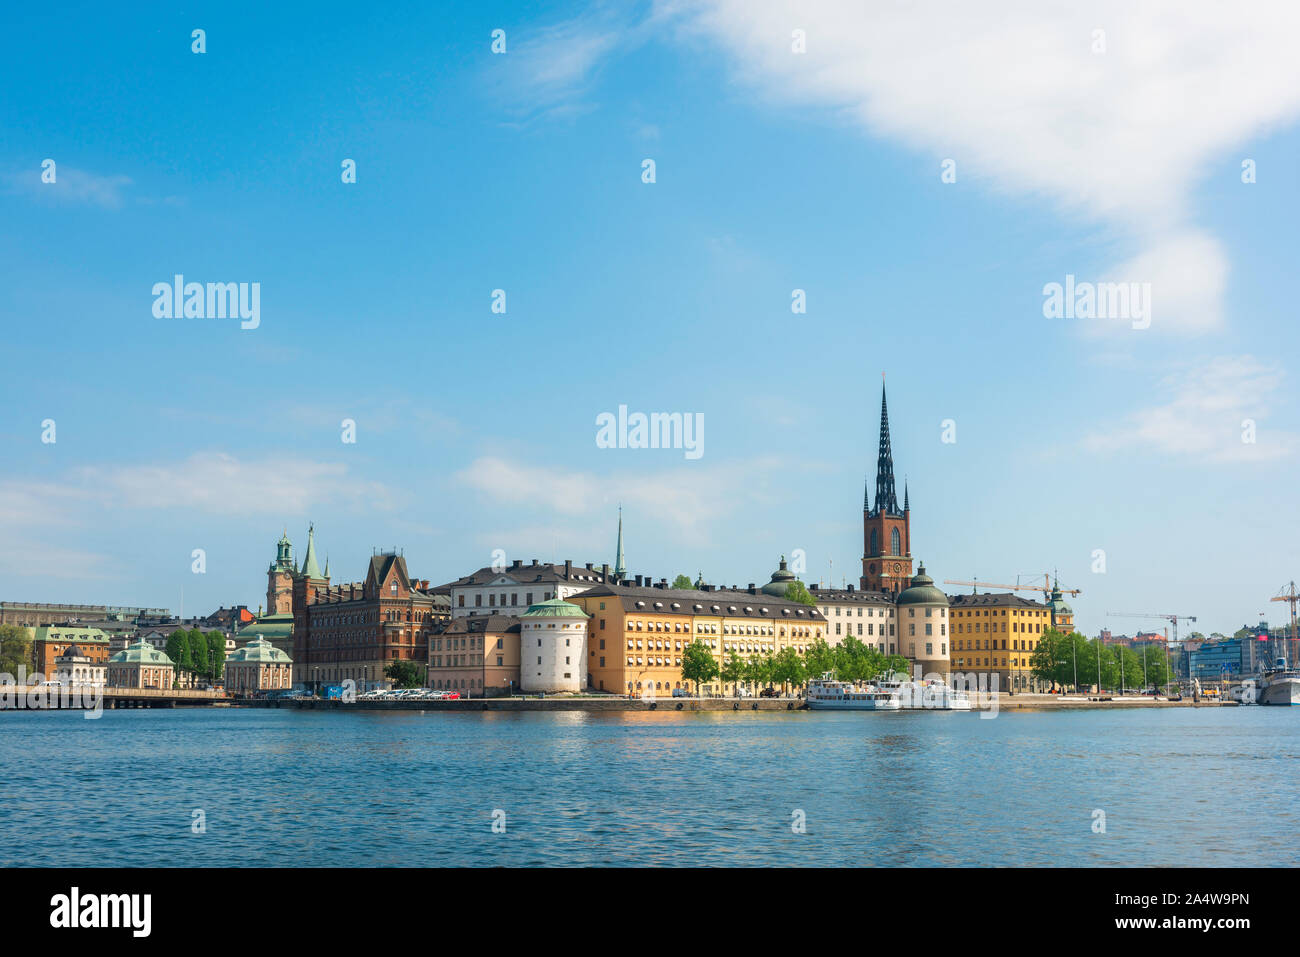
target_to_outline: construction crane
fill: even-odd
[[[1052,590],[1050,583],[1050,575],[1044,573],[1044,586],[1030,585],[1018,585],[1001,584],[979,581],[945,580],[944,584],[950,584],[997,589],[1004,589],[1013,591],[1024,590],[1037,590],[1043,592],[1045,600],[1050,599]],[[1081,594],[1081,589],[1060,588],[1058,583],[1059,590],[1064,594],[1076,595]]]
[[[1298,649],[1297,645],[1297,602],[1300,602],[1300,592],[1297,592],[1295,581],[1291,581],[1288,588],[1282,589],[1277,596],[1271,598],[1270,602],[1277,602],[1284,601],[1289,603],[1291,618],[1291,637],[1288,657],[1292,666],[1296,662]]]
[[[1196,616],[1164,614],[1122,613],[1107,613],[1107,617],[1142,618],[1160,618],[1171,622],[1173,629],[1173,642],[1178,643],[1178,624],[1180,620],[1193,622],[1197,621]],[[1167,639],[1165,643],[1167,678],[1166,690],[1172,683],[1173,675],[1169,657],[1170,643]]]
[[[1178,625],[1179,621],[1188,621],[1193,622],[1197,621],[1196,616],[1163,614],[1121,613],[1107,613],[1107,617],[1138,618],[1158,618],[1167,620],[1171,622],[1173,630],[1173,642],[1178,643]]]

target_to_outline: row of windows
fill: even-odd
[[[509,603],[507,603],[507,593],[500,593],[498,599],[498,593],[488,593],[488,607],[517,607],[521,604],[518,600],[518,593],[509,593]],[[534,592],[525,592],[523,605],[528,606],[533,604]],[[475,593],[474,598],[474,607],[483,607],[483,593]],[[457,595],[457,607],[465,607],[465,595],[462,593]],[[548,591],[543,593],[543,601],[551,600],[553,593]]]
[[[874,623],[866,623],[866,636],[872,636],[876,634]],[[861,637],[864,633],[863,628],[863,623],[857,623],[857,635]],[[835,625],[835,635],[841,635],[841,623],[837,622]],[[888,632],[891,637],[894,633],[895,625],[891,622],[888,627]],[[853,626],[850,622],[847,627],[845,634],[853,634]],[[885,624],[881,622],[879,634],[885,636]]]
[[[982,647],[977,639],[959,639],[954,646],[959,650],[990,650],[990,639],[984,639]],[[1028,640],[1012,640],[1011,650],[1024,651],[1033,649],[1036,643]],[[1001,650],[1008,650],[1008,639],[1001,639]],[[998,647],[995,639],[992,646],[993,650]]]
[[[839,617],[843,612],[846,617],[853,617],[854,608],[845,608],[842,606],[833,606],[835,616]],[[894,610],[893,608],[882,607],[878,609],[880,612],[880,617],[892,617]],[[876,608],[868,607],[866,610],[866,617],[875,617]],[[857,617],[863,617],[863,607],[856,607]],[[828,612],[824,609],[818,609],[822,611],[823,615],[829,617]]]
[[[999,622],[983,622],[967,623],[961,622],[957,623],[957,634],[982,631],[979,625],[983,625],[982,632],[987,633],[991,631],[1006,633],[1008,629],[1008,622],[1002,621],[1000,630],[998,626]],[[1009,622],[1013,627],[1009,630],[1016,632],[1024,632],[1041,633],[1043,629],[1043,624],[1036,622]]]

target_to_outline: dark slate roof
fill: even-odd
[[[1009,593],[986,593],[984,594],[961,594],[948,596],[949,605],[953,608],[988,607],[1019,607],[1041,609],[1046,609],[1047,605],[1041,602],[1031,600]]]
[[[600,583],[602,576],[601,566],[595,565],[590,569],[583,565],[575,564],[570,566],[570,575],[566,580],[564,564],[541,563],[525,564],[521,562],[518,566],[511,564],[502,569],[496,569],[491,566],[484,567],[445,586],[446,588],[490,584],[505,575],[520,584],[545,583],[568,581]]]
[[[695,590],[601,584],[569,597],[570,601],[578,597],[618,597],[625,611],[640,614],[688,614],[709,616],[746,617],[787,621],[825,621],[824,615],[812,607],[759,592],[728,590],[699,591]]]
[[[894,605],[894,595],[881,591],[865,590],[822,589],[811,585],[809,592],[815,600],[837,603],[858,602],[872,604]]]
[[[477,633],[501,633],[521,630],[521,622],[519,617],[499,615],[489,615],[485,616],[470,616],[453,619],[433,632],[439,635],[455,635]]]

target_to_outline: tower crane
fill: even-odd
[[[1277,596],[1271,598],[1270,602],[1277,602],[1284,601],[1289,603],[1291,618],[1291,637],[1288,657],[1292,666],[1296,662],[1298,649],[1296,645],[1297,641],[1297,602],[1300,602],[1300,594],[1293,579],[1288,587],[1281,590]]]
[[[1173,630],[1173,642],[1178,643],[1178,624],[1180,620],[1193,622],[1197,621],[1196,616],[1169,614],[1120,613],[1107,613],[1107,617],[1138,618],[1160,618],[1171,622]],[[1173,677],[1172,670],[1169,660],[1169,650],[1170,642],[1166,641],[1165,645],[1166,655],[1167,678],[1171,683]]]
[[[1044,586],[1038,586],[1034,584],[1017,585],[1002,584],[972,580],[945,580],[944,584],[954,584],[959,585],[1016,591],[1023,590],[1035,590],[1042,591],[1046,600],[1050,598],[1052,590],[1050,583],[1050,575],[1044,573]],[[1058,583],[1057,588],[1064,594],[1076,595],[1081,594],[1081,589],[1060,588]]]

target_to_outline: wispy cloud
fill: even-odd
[[[1234,464],[1272,461],[1295,456],[1300,449],[1300,434],[1272,428],[1267,417],[1285,378],[1282,366],[1245,356],[1215,358],[1201,365],[1182,368],[1164,377],[1158,386],[1164,400],[1130,415],[1123,423],[1088,434],[1082,444],[1087,451],[1104,454],[1136,449],[1181,457],[1201,463]]]
[[[6,178],[10,192],[21,193],[37,199],[58,203],[91,205],[113,210],[122,208],[126,202],[126,191],[134,183],[130,177],[123,175],[103,175],[84,170],[55,165],[55,182],[43,182],[41,168],[9,173]]]
[[[1112,229],[1130,251],[1113,278],[1152,283],[1153,330],[1199,332],[1220,325],[1228,262],[1221,244],[1193,223],[1193,186],[1217,163],[1219,175],[1236,179],[1246,143],[1300,114],[1300,62],[1291,39],[1300,31],[1300,4],[1257,5],[1248,17],[1218,0],[1099,0],[1086,6],[1019,0],[1001,4],[996,15],[966,0],[860,2],[853,0],[660,0],[658,14],[676,18],[687,35],[724,48],[741,83],[775,102],[826,106],[878,137],[895,140],[917,151],[938,177],[941,159],[955,159],[959,183],[979,182],[1018,196],[1049,200],[1064,216]],[[806,53],[792,53],[792,31],[806,33]]]
[[[681,542],[693,545],[709,544],[712,530],[733,514],[748,507],[773,507],[780,497],[767,491],[758,477],[780,466],[777,461],[729,462],[724,466],[671,468],[652,472],[642,469],[606,475],[546,466],[537,466],[497,457],[482,457],[454,476],[457,483],[475,490],[492,503],[532,508],[545,522],[552,518],[568,521],[600,515],[607,524],[609,510],[619,503],[668,525]],[[738,488],[735,476],[745,474],[749,480]],[[608,537],[608,528],[601,525],[602,540]],[[544,531],[537,542],[538,547],[546,544]]]

